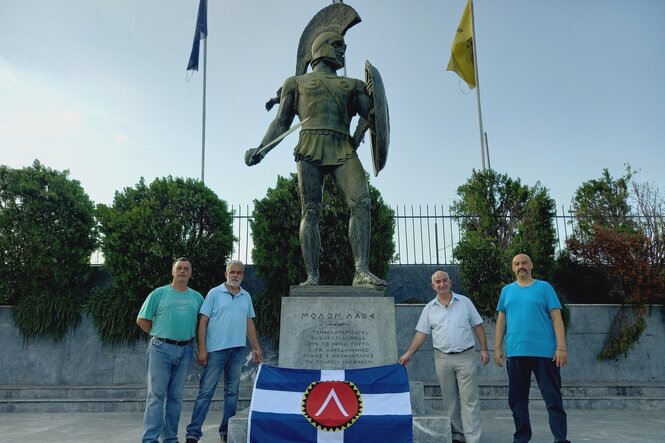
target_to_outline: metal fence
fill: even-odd
[[[393,264],[426,264],[439,265],[455,263],[452,251],[459,241],[461,233],[460,227],[454,217],[444,211],[443,205],[429,205],[407,206],[392,207],[395,214],[395,228],[394,239],[396,250]],[[252,217],[253,208],[248,205],[232,206],[234,235],[236,239],[234,245],[233,258],[249,264],[253,263],[252,258],[253,245],[250,221]],[[565,246],[565,241],[572,231],[573,216],[562,207],[553,218],[556,235],[556,251],[560,252]]]

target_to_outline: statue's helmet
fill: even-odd
[[[341,40],[342,44],[344,44],[344,37],[339,33],[327,31],[329,32],[323,32],[314,39],[311,50],[312,54],[311,64],[322,58],[328,58],[335,59],[337,58],[336,49],[333,43]]]

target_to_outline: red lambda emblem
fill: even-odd
[[[318,381],[310,384],[304,394],[302,404],[302,412],[305,417],[312,425],[321,430],[334,432],[344,430],[353,424],[360,416],[363,410],[362,397],[358,389],[351,381]]]

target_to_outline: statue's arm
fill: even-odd
[[[367,129],[374,131],[374,120],[373,101],[368,93],[364,83],[359,80],[356,89],[356,111],[360,116],[358,123],[353,135],[353,141],[354,149],[358,149],[365,136]]]
[[[358,107],[357,111],[360,116],[361,117],[368,122],[370,130],[374,130],[373,105],[374,107],[373,101],[367,91],[365,84],[362,82],[358,81],[356,96],[357,106]]]
[[[295,81],[292,77],[287,79],[281,90],[280,105],[274,119],[270,124],[259,146],[255,148],[247,150],[245,157],[245,163],[249,166],[259,163],[269,151],[279,144],[279,141],[261,152],[262,147],[281,135],[289,129],[295,116],[295,105],[296,85]]]

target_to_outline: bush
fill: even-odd
[[[604,169],[599,179],[593,179],[583,183],[576,191],[572,203],[572,209],[575,215],[576,223],[573,227],[573,237],[583,241],[593,236],[594,225],[604,226],[620,232],[630,232],[635,230],[635,225],[630,217],[631,209],[628,199],[629,195],[628,187],[633,176],[633,172],[628,168],[625,175],[616,179],[611,176],[608,170]]]
[[[620,301],[607,299],[610,292],[610,288],[606,272],[599,268],[581,263],[575,260],[571,256],[570,251],[564,250],[559,255],[556,260],[552,277],[552,282],[558,294],[565,297],[569,303],[588,304],[604,304],[610,302],[615,303]]]
[[[623,306],[614,318],[602,349],[598,356],[598,360],[609,360],[616,359],[619,355],[627,356],[628,352],[633,348],[646,328],[646,322],[643,317],[643,313],[639,313],[639,309],[633,309]]]
[[[622,308],[618,314],[599,358],[610,359],[626,353],[639,338],[645,327],[644,316],[651,304],[660,303],[665,299],[665,241],[663,215],[665,200],[654,185],[631,182],[634,172],[628,166],[625,175],[616,179],[605,169],[600,179],[587,181],[577,189],[573,202],[577,225],[571,238],[566,242],[571,260],[576,265],[592,268],[606,275],[608,287],[606,295],[608,301],[621,303]],[[632,209],[629,200],[632,196],[639,211],[640,217],[632,217]],[[632,314],[627,316],[627,304],[631,306]]]
[[[32,166],[16,170],[0,165],[0,274],[0,303],[14,305],[13,315],[17,325],[26,337],[50,336],[57,340],[62,338],[69,328],[79,323],[81,316],[81,306],[89,289],[90,257],[96,246],[96,234],[94,216],[94,206],[77,181],[68,178],[69,171],[59,172],[41,165],[39,161],[35,161]]]
[[[121,193],[116,193],[112,207],[98,205],[97,212],[102,234],[102,249],[105,259],[105,265],[112,278],[112,287],[96,290],[88,306],[94,318],[103,342],[131,342],[144,335],[135,323],[138,312],[147,295],[155,288],[172,282],[171,269],[173,260],[180,256],[186,256],[192,261],[193,273],[189,286],[205,295],[210,288],[224,281],[225,264],[232,251],[233,244],[232,225],[232,215],[224,202],[202,183],[195,180],[168,177],[156,180],[147,187],[143,179],[133,188],[127,188]]]
[[[500,292],[503,286],[512,280],[510,269],[506,264],[506,253],[499,248],[491,239],[481,238],[475,232],[471,232],[460,240],[454,251],[455,256],[460,260],[461,285],[466,293],[473,301],[479,313],[485,317],[492,318],[495,314]]]
[[[460,199],[453,203],[451,211],[458,221],[462,232],[460,240],[452,252],[460,264],[462,284],[466,293],[473,301],[481,315],[492,318],[496,315],[496,307],[502,286],[514,280],[510,265],[513,257],[520,253],[528,254],[534,263],[534,278],[549,279],[553,267],[555,234],[552,222],[555,204],[548,194],[547,189],[538,184],[531,188],[493,170],[473,171],[472,177],[457,190]]]
[[[254,201],[252,228],[254,246],[253,259],[256,270],[266,283],[266,290],[256,299],[257,323],[262,335],[276,342],[279,333],[280,298],[288,295],[290,286],[306,279],[299,238],[300,204],[296,174],[291,174],[289,178],[278,177],[276,187],[268,190],[265,199]],[[330,178],[326,176],[320,223],[321,242],[320,265],[320,285],[349,285],[352,281],[355,268],[347,235],[349,212],[341,194]],[[370,270],[380,276],[386,276],[390,262],[395,252],[395,246],[393,241],[394,223],[393,212],[383,201],[377,189],[370,185],[372,231],[369,262]]]

